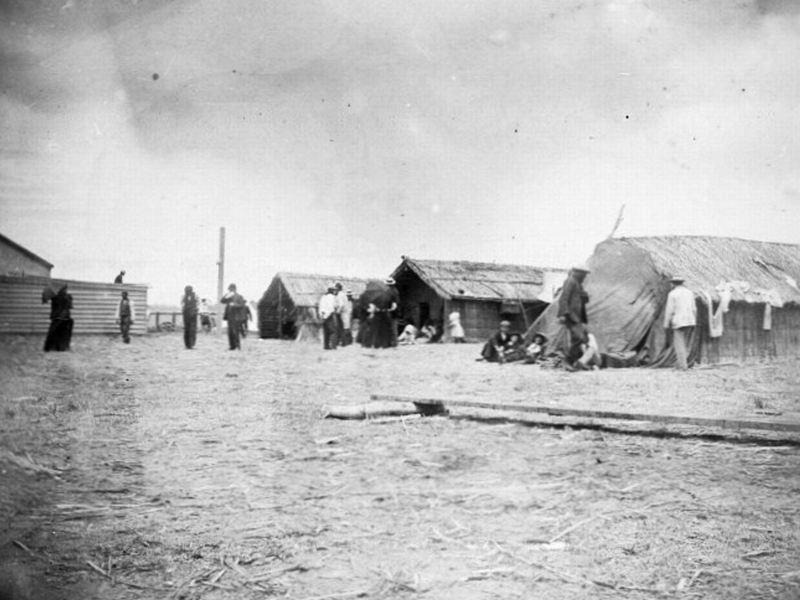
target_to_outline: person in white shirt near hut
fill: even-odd
[[[345,339],[344,312],[350,304],[346,293],[341,282],[335,282],[335,305],[336,337],[336,346],[345,345]]]
[[[352,325],[353,305],[352,290],[348,289],[344,291],[344,301],[339,311],[342,323],[342,335],[340,341],[340,346],[347,346],[353,344]]]
[[[676,368],[683,370],[688,369],[688,342],[696,323],[696,305],[694,293],[684,285],[685,277],[676,276],[671,279],[672,288],[667,297],[665,312],[664,328],[672,331],[672,342],[676,357]]]
[[[336,300],[336,287],[332,285],[328,287],[326,294],[321,297],[318,307],[318,313],[319,317],[322,322],[323,336],[323,345],[324,349],[336,349],[338,343],[336,311],[337,307]]]

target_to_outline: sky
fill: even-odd
[[[226,227],[225,283],[235,282],[248,300],[259,298],[277,270],[385,278],[406,255],[422,259],[467,260],[561,267],[584,261],[617,224],[616,236],[713,235],[800,244],[800,3],[787,0],[237,0],[0,0],[0,232],[54,264],[53,277],[110,282],[121,268],[127,271],[126,282],[148,284],[151,303],[177,303],[186,284],[205,296],[216,295],[220,227]]]

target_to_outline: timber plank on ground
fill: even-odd
[[[512,403],[503,403],[457,399],[440,399],[379,394],[372,394],[370,400],[388,402],[408,402],[421,406],[460,407],[478,409],[544,414],[555,417],[570,417],[649,422],[665,424],[699,426],[738,430],[745,429],[800,433],[800,423],[763,420],[697,417],[692,416],[639,413],[606,410],[584,409]]]

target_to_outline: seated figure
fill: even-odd
[[[481,359],[490,362],[505,362],[505,355],[504,351],[509,340],[510,336],[509,332],[510,328],[510,322],[506,321],[501,321],[498,331],[490,337],[484,346],[481,352]]]
[[[534,335],[534,336],[531,344],[526,348],[526,353],[525,362],[528,364],[532,364],[538,361],[542,357],[547,340],[547,338],[544,334],[538,333]]]

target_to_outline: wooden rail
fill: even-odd
[[[712,418],[613,411],[566,408],[538,405],[489,402],[455,399],[438,399],[378,394],[372,394],[370,400],[377,401],[409,402],[421,406],[460,407],[467,408],[544,414],[556,417],[576,417],[649,422],[667,424],[699,426],[738,430],[742,429],[763,430],[782,432],[800,432],[800,423],[757,420]]]

